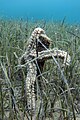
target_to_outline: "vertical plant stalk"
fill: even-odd
[[[1,111],[0,109],[1,113],[2,120],[4,119],[4,110],[3,99],[2,86],[1,82],[0,84],[0,97],[1,95],[0,100],[1,104],[0,102],[1,106],[0,104],[1,108]]]
[[[14,90],[11,83],[7,73],[7,71],[5,67],[5,65],[4,67],[1,61],[1,67],[4,73],[5,77],[5,81],[7,85],[7,86],[10,90],[9,93],[10,99],[10,103],[13,103],[12,104],[12,105],[10,104],[12,106],[13,105],[14,109],[19,116],[19,118],[17,117],[18,120],[23,120],[20,118],[22,118],[19,111],[18,107],[16,103],[16,101],[13,95],[14,94]],[[11,99],[12,99],[12,100],[11,101]]]

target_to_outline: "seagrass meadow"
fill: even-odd
[[[31,33],[35,27],[39,27],[43,28],[46,32],[50,39],[51,37],[52,42],[50,47],[53,48],[58,48],[58,49],[66,51],[71,57],[71,61],[69,66],[62,67],[63,60],[56,58],[57,63],[58,62],[59,66],[57,66],[57,65],[53,59],[49,60],[46,61],[42,75],[45,78],[41,80],[43,86],[42,88],[43,96],[44,97],[40,98],[40,92],[38,88],[36,88],[37,94],[37,106],[39,106],[36,115],[36,120],[79,120],[80,118],[80,25],[69,25],[65,23],[64,24],[64,19],[63,21],[59,23],[53,22],[47,22],[43,20],[41,21],[26,21],[22,20],[22,19],[17,21],[7,20],[0,19],[0,120],[29,120],[27,114],[26,102],[25,89],[25,85],[26,71],[25,67],[20,68],[19,65],[19,58],[24,54],[27,47],[27,43],[29,36],[30,38]],[[39,101],[41,99],[42,102],[40,104]]]

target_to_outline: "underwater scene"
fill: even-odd
[[[0,0],[0,120],[80,120],[80,0]]]

